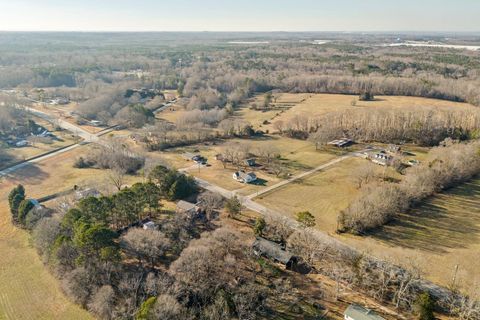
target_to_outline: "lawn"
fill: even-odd
[[[316,218],[317,227],[321,230],[331,233],[336,230],[338,213],[347,207],[350,202],[359,192],[351,176],[353,171],[366,160],[357,158],[351,158],[304,179],[298,180],[281,188],[256,198],[254,200],[276,211],[282,212],[291,217],[294,217],[295,213],[306,210],[311,212]]]

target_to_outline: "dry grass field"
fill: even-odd
[[[235,115],[239,119],[247,120],[256,129],[260,129],[264,130],[269,128],[269,126],[262,123],[265,121],[271,121],[277,118],[287,110],[306,101],[310,97],[313,95],[309,94],[302,94],[280,93],[275,93],[273,96],[273,100],[271,104],[274,108],[267,110],[254,110],[250,107],[253,105],[262,106],[265,99],[265,94],[257,94],[241,105]]]
[[[23,168],[11,176],[0,182],[0,250],[1,254],[0,263],[0,319],[18,320],[23,319],[92,319],[88,313],[68,300],[60,290],[58,281],[48,271],[31,245],[28,233],[11,225],[7,199],[8,193],[14,185],[21,183],[25,186],[29,197],[39,197],[70,188],[75,184],[82,184],[94,182],[102,179],[99,175],[97,170],[76,170],[72,168],[73,158],[81,152],[83,148],[79,148],[74,151],[57,156],[41,163]]]
[[[334,232],[337,226],[336,219],[339,211],[347,207],[350,202],[359,192],[351,176],[353,171],[366,160],[355,158],[351,158],[325,170],[304,179],[298,180],[286,186],[256,198],[254,200],[279,212],[282,212],[293,218],[297,212],[308,210],[315,216],[317,225],[320,230],[330,233]]]
[[[40,258],[31,244],[30,237],[27,232],[11,226],[7,200],[9,191],[17,184],[21,183],[25,186],[28,198],[37,198],[70,189],[75,185],[82,186],[93,186],[102,191],[113,191],[113,187],[107,176],[107,171],[94,169],[73,169],[73,163],[77,157],[88,153],[88,146],[83,146],[36,164],[25,167],[6,178],[0,181],[0,319],[18,320],[16,319],[93,319],[88,313],[68,300],[61,291],[58,282],[43,264]],[[131,184],[142,178],[139,177],[128,177],[125,184]]]
[[[454,273],[455,265],[459,264],[457,284],[462,290],[468,290],[475,286],[480,286],[480,270],[477,265],[480,254],[480,178],[436,196],[409,214],[402,215],[398,221],[394,221],[383,228],[366,237],[335,234],[337,216],[359,192],[350,174],[364,159],[353,158],[340,163],[324,171],[276,190],[254,200],[293,218],[296,212],[308,210],[315,216],[318,229],[331,235],[365,253],[390,260],[406,267],[419,266],[428,279],[445,286],[450,285]]]
[[[427,108],[433,110],[445,110],[453,108],[463,108],[467,110],[475,107],[469,104],[433,99],[415,97],[393,96],[376,96],[376,101],[367,102],[359,101],[357,96],[334,94],[280,94],[278,101],[290,101],[287,103],[283,104],[284,109],[276,109],[277,105],[274,103],[274,109],[267,111],[260,111],[252,110],[248,107],[251,103],[239,110],[238,116],[251,122],[254,127],[273,132],[275,131],[273,123],[279,120],[286,122],[294,116],[299,115],[310,117],[314,117],[336,111],[344,111],[353,110],[361,108]],[[264,96],[257,96],[256,101],[263,101]],[[271,122],[269,124],[263,125],[264,120]],[[352,101],[356,102],[356,106],[352,106]]]

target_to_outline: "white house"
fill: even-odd
[[[257,180],[257,176],[252,172],[246,173],[242,171],[238,171],[234,173],[233,174],[233,179],[240,182],[245,183],[251,183]]]

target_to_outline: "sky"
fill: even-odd
[[[7,31],[432,31],[475,32],[480,31],[480,0],[167,0],[0,0],[0,31]]]

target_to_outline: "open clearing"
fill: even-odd
[[[256,201],[279,212],[285,213],[294,218],[295,213],[302,211],[309,211],[315,216],[318,228],[329,233],[333,233],[336,228],[336,219],[338,212],[346,208],[351,200],[359,192],[351,176],[352,172],[365,160],[356,158],[352,158],[346,160],[312,176],[294,182],[286,186],[267,194],[254,199]]]

